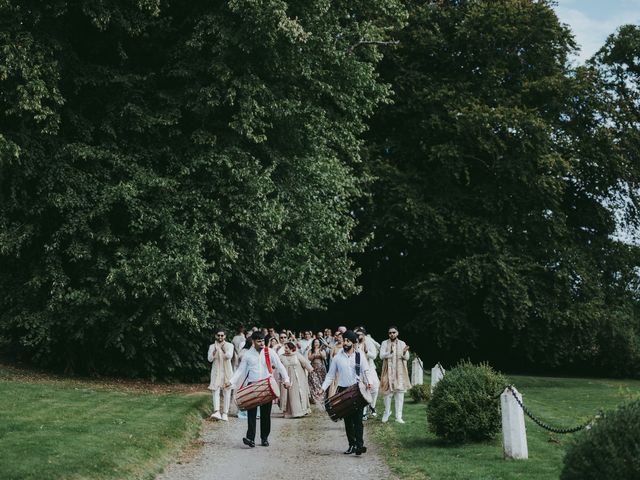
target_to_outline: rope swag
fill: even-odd
[[[595,421],[603,415],[601,411],[588,421],[575,427],[567,428],[560,428],[551,426],[533,414],[518,397],[515,392],[512,385],[507,385],[505,388],[509,390],[516,401],[526,415],[535,423],[542,428],[550,432],[558,434],[565,434],[574,433],[584,429],[589,429]],[[491,398],[496,399],[500,398],[502,392]]]

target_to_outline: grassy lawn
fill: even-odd
[[[207,393],[151,393],[140,388],[119,388],[92,382],[30,380],[14,376],[12,372],[0,366],[0,478],[4,480],[22,479],[151,479],[197,435],[202,415],[209,402]]]
[[[464,480],[515,479],[557,480],[561,471],[564,452],[572,437],[581,434],[558,435],[550,434],[526,418],[529,460],[503,460],[501,434],[492,442],[452,447],[440,444],[434,435],[428,431],[424,404],[415,404],[407,397],[404,412],[405,425],[396,424],[391,416],[390,423],[382,424],[379,419],[366,421],[366,426],[380,445],[384,445],[383,453],[392,470],[402,479]],[[572,427],[589,419],[600,409],[611,409],[624,402],[640,396],[640,381],[631,380],[580,379],[516,376],[510,376],[511,381],[522,394],[525,403],[533,413],[549,424],[559,427]],[[383,408],[381,400],[378,404],[378,411],[382,412]],[[425,383],[430,382],[429,378],[425,376]]]

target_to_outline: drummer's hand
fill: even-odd
[[[403,352],[405,352],[409,350],[409,346],[407,344],[404,348]]]
[[[285,387],[285,388],[289,389],[291,387],[291,383],[289,382],[283,382],[283,384]]]

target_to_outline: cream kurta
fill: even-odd
[[[397,339],[393,344],[389,339],[382,342],[380,350],[380,358],[384,360],[382,370],[380,386],[380,393],[383,395],[399,392],[404,392],[411,388],[407,365],[409,357],[409,351],[403,352],[406,345],[402,340]]]
[[[291,418],[302,417],[310,412],[309,389],[305,369],[309,371],[313,370],[310,364],[306,359],[296,352],[281,355],[280,358],[288,373],[291,385],[289,389],[281,388],[280,407],[283,412],[285,418]]]
[[[234,345],[229,342],[220,343],[216,342],[209,346],[208,354],[207,358],[212,364],[209,389],[212,390],[220,389],[224,388],[224,384],[230,381],[233,371],[231,361],[234,354]]]
[[[371,384],[374,389],[378,388],[380,381],[376,370],[375,359],[377,356],[377,350],[374,344],[365,339],[365,346],[359,343],[355,345],[357,345],[356,349],[364,355],[364,360],[369,364],[368,371],[368,376],[367,380],[369,384]]]

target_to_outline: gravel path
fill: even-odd
[[[324,412],[315,412],[311,415],[300,419],[283,419],[276,414],[278,408],[274,406],[271,434],[269,438],[270,446],[250,448],[241,443],[246,431],[247,421],[231,416],[228,422],[217,422],[205,421],[202,431],[203,447],[188,458],[184,458],[168,466],[156,480],[212,480],[259,479],[266,474],[287,477],[303,478],[307,480],[324,479],[358,478],[390,480],[394,479],[378,454],[379,449],[369,440],[365,421],[365,443],[369,451],[360,457],[341,453],[348,447],[344,430],[344,422],[333,423]]]

